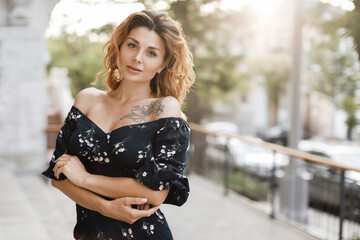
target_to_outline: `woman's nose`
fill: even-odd
[[[133,56],[133,61],[139,64],[142,63],[142,58],[141,60],[142,56],[141,58],[141,52],[139,52],[141,51],[137,52],[137,54]]]

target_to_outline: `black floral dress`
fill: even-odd
[[[187,150],[189,143],[190,128],[182,118],[168,117],[148,122],[124,126],[107,133],[100,128],[90,119],[73,105],[58,135],[55,150],[47,170],[42,173],[46,176],[56,180],[52,170],[55,164],[54,160],[64,154],[77,155],[89,173],[113,177],[128,177],[135,178],[140,182],[153,190],[160,190],[171,189],[164,203],[180,206],[186,202],[189,192],[189,184],[183,173],[187,160]],[[97,212],[76,205],[77,217],[77,223],[74,229],[74,238],[84,240],[102,239],[106,240],[129,239],[141,240],[146,239],[154,239],[158,240],[173,239],[165,218],[160,209],[154,214],[149,217],[140,219],[133,224],[129,224],[104,216]],[[61,174],[59,180],[64,180],[66,176]]]

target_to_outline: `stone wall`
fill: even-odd
[[[56,2],[52,0],[0,0],[0,119],[0,165],[4,165],[11,166],[20,170],[32,170],[36,171],[43,168],[46,157],[46,140],[45,129],[47,122],[47,114],[46,109],[47,105],[46,88],[46,65],[50,58],[45,46],[44,32],[49,22],[49,16]]]

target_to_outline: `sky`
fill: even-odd
[[[131,13],[143,10],[144,8],[143,4],[138,3],[120,4],[107,3],[91,4],[85,4],[72,0],[61,0],[54,8],[50,18],[49,26],[46,31],[45,35],[46,37],[58,35],[61,25],[69,25],[68,31],[72,32],[76,31],[79,35],[83,35],[87,30],[100,27],[108,23],[112,23],[119,24],[123,20]]]
[[[61,0],[54,8],[51,16],[48,29],[46,30],[45,37],[54,36],[58,35],[60,32],[60,27],[63,25],[69,25],[68,31],[72,32],[76,31],[79,35],[83,35],[87,30],[100,27],[108,23],[114,23],[117,25],[131,13],[144,10],[143,4],[138,3],[116,4],[106,2],[108,1],[93,0],[93,2],[100,2],[96,4],[84,4],[74,0]],[[266,16],[271,14],[279,4],[287,0],[222,0],[222,9],[231,9],[236,10],[245,5],[249,6],[260,16]],[[335,6],[341,7],[347,10],[353,10],[353,4],[348,0],[305,0],[308,1],[317,1],[328,2]],[[166,4],[160,2],[156,8],[157,9],[161,9],[166,7]],[[208,6],[209,10],[211,11],[211,6]]]

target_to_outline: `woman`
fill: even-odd
[[[149,11],[142,11],[131,15],[118,26],[105,46],[104,70],[100,75],[106,74],[106,81],[109,91],[105,92],[92,88],[82,90],[77,96],[74,103],[57,138],[56,148],[47,170],[42,173],[52,179],[52,185],[60,190],[76,203],[77,215],[77,223],[74,230],[74,239],[173,239],[165,218],[159,208],[163,202],[180,206],[187,200],[189,189],[188,180],[182,175],[187,161],[186,152],[189,142],[190,129],[181,110],[181,104],[195,77],[192,67],[192,57],[180,26],[166,14]]]

